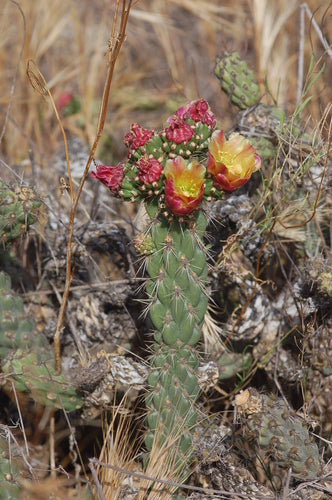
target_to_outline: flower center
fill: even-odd
[[[183,183],[177,187],[179,188],[179,189],[183,195],[184,196],[190,198],[195,198],[199,192],[200,191],[200,187],[199,183],[194,182],[191,180],[188,182]]]
[[[224,151],[221,151],[218,156],[218,157],[217,161],[223,163],[232,174],[236,176],[241,176],[242,174],[242,164],[236,161],[237,156],[233,154],[228,153]]]

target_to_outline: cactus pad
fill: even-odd
[[[67,380],[65,376],[56,372],[53,354],[50,350],[42,355],[31,352],[27,353],[19,349],[9,357],[2,367],[3,373],[10,375],[15,384],[17,390],[27,394],[33,399],[42,405],[57,408],[63,408],[69,412],[78,409],[82,406],[82,401],[72,384]]]
[[[19,451],[14,443],[9,443],[6,437],[0,436],[0,500],[11,500],[19,497],[20,489],[19,483],[20,475],[24,466],[20,451]],[[7,434],[7,430],[4,425],[2,431],[5,436]]]
[[[246,62],[240,59],[238,52],[228,53],[227,51],[222,57],[216,59],[215,74],[220,81],[221,88],[230,98],[232,103],[243,110],[252,106],[258,103],[260,95],[258,86],[254,79],[253,71],[249,69]]]
[[[13,190],[0,181],[0,243],[6,244],[24,235],[28,229],[29,225],[33,224],[38,218],[41,202],[32,188],[28,187],[18,187]]]
[[[308,430],[300,418],[290,410],[282,399],[271,396],[260,394],[255,389],[247,389],[235,397],[234,405],[242,421],[245,434],[256,446],[275,460],[280,467],[292,469],[292,473],[295,477],[308,480],[316,478],[320,468],[319,451],[316,444],[310,437]]]
[[[37,333],[33,319],[26,317],[23,302],[21,298],[11,293],[11,281],[9,276],[4,273],[0,273],[0,358],[4,358],[13,350],[20,348],[24,350],[38,345],[40,349],[44,349],[49,345],[44,337]]]
[[[14,382],[17,390],[27,394],[41,404],[58,408],[64,408],[68,411],[72,411],[82,406],[82,400],[74,388],[63,375],[58,375],[55,369],[55,363],[52,349],[42,334],[38,333],[33,319],[25,318],[23,300],[11,292],[11,280],[5,273],[0,273],[0,357],[4,359],[2,363],[2,372],[8,376],[7,389],[12,391],[10,379]]]

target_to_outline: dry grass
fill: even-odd
[[[190,2],[177,0],[142,0],[134,5],[129,23],[126,44],[118,62],[116,74],[113,82],[109,118],[105,132],[119,141],[132,119],[144,120],[146,126],[153,126],[175,108],[179,101],[200,96],[207,98],[225,122],[229,122],[231,115],[218,92],[218,87],[213,75],[213,62],[215,55],[226,49],[236,49],[256,63],[257,74],[263,87],[266,74],[272,94],[277,97],[280,104],[292,109],[296,96],[297,66],[299,39],[299,17],[297,1],[269,2],[262,0],[235,2],[203,1]],[[87,1],[63,3],[59,0],[51,2],[43,0],[13,2],[8,0],[1,13],[0,66],[1,124],[10,103],[9,118],[2,142],[2,154],[18,163],[27,157],[27,150],[34,143],[36,154],[48,154],[58,147],[60,139],[59,129],[49,103],[34,92],[25,76],[27,62],[31,57],[42,72],[56,100],[63,91],[70,91],[81,100],[81,110],[79,116],[64,118],[64,126],[91,144],[95,133],[107,60],[106,56],[114,3],[100,0],[92,8]],[[328,95],[328,84],[331,73],[331,60],[324,75],[315,91],[317,95],[310,112],[318,118],[321,112],[321,104]],[[325,52],[310,22],[307,18],[304,48],[306,60],[313,49],[317,59]],[[315,17],[324,34],[328,33],[328,13],[324,16],[328,2],[321,1]],[[312,0],[311,10],[316,10],[317,2]]]
[[[298,92],[298,63],[301,38],[299,4],[296,0],[222,0],[141,0],[135,3],[130,15],[126,41],[118,59],[112,84],[108,115],[100,149],[109,164],[123,156],[122,139],[131,122],[137,121],[148,127],[157,126],[184,101],[201,97],[207,98],[225,129],[230,128],[234,120],[234,109],[220,91],[212,70],[215,56],[226,50],[238,50],[254,68],[266,102],[276,101],[291,114],[295,110]],[[33,184],[35,180],[30,151],[40,169],[38,189],[44,193],[59,181],[52,170],[52,154],[62,147],[61,132],[49,101],[33,90],[26,75],[27,62],[32,59],[41,71],[56,102],[62,93],[69,91],[79,99],[82,108],[75,115],[64,117],[60,110],[62,122],[69,136],[78,136],[91,147],[95,138],[107,64],[108,46],[115,2],[107,0],[82,1],[67,0],[7,0],[0,12],[0,166],[6,180],[15,181],[13,171]],[[315,198],[294,199],[295,188],[287,192],[281,180],[282,169],[273,174],[261,200],[260,207],[271,205],[273,210],[267,218],[261,217],[261,226],[265,229],[271,221],[275,222],[273,231],[277,238],[301,242],[314,240],[307,250],[313,256],[322,251],[323,239],[318,228],[328,215],[325,198],[318,204],[319,192]],[[325,70],[311,91],[313,97],[304,110],[309,126],[316,126],[323,137],[330,134],[330,83],[332,79],[332,61],[326,52],[309,18],[305,15],[305,36],[303,40],[303,52],[306,74],[311,54],[314,53],[315,72],[325,63]],[[100,461],[131,472],[137,471],[138,442],[134,445],[129,433],[130,422],[119,404],[105,430]],[[120,498],[124,487],[124,473],[99,465],[98,476],[105,498]],[[326,39],[331,31],[331,5],[329,0],[311,0],[307,3]],[[52,491],[60,497],[69,489],[52,478],[37,486],[26,484],[27,498],[46,496]],[[163,459],[152,455],[146,475],[171,481],[174,476],[171,463],[167,470]],[[140,490],[138,498],[143,498],[152,481],[137,478],[131,481],[126,478],[127,486]],[[206,326],[205,341],[210,350],[215,343],[216,329],[209,322]],[[156,482],[148,499],[162,498]],[[290,185],[307,173],[294,170]],[[308,154],[317,157],[319,149],[312,147]],[[285,169],[292,161],[285,157]],[[4,161],[13,168],[6,170]],[[71,489],[72,499],[77,494]],[[315,217],[306,224],[314,212]]]

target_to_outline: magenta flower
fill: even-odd
[[[214,115],[211,111],[207,101],[201,98],[197,100],[193,101],[186,105],[178,109],[175,114],[168,118],[167,122],[171,125],[171,124],[175,123],[177,119],[185,120],[190,119],[196,122],[200,122],[207,125],[211,127],[215,127],[216,121]]]
[[[73,94],[70,92],[61,92],[57,100],[57,106],[59,110],[61,110],[71,102],[73,98]]]
[[[124,170],[123,165],[111,166],[107,166],[99,165],[96,167],[97,171],[90,174],[92,178],[96,178],[99,180],[112,191],[113,194],[117,194],[121,187],[122,182],[124,177]]]
[[[165,185],[165,201],[167,206],[174,215],[181,216],[189,214],[198,207],[203,197],[204,189],[205,167],[201,165],[195,160],[190,162],[185,160],[179,156],[174,159],[167,160],[164,172],[166,178]]]
[[[175,142],[176,144],[180,144],[184,142],[188,142],[191,138],[194,132],[190,125],[188,124],[182,119],[178,116],[174,115],[169,123],[171,124],[165,130],[167,140]]]
[[[246,183],[254,172],[260,169],[262,164],[261,159],[256,153],[254,147],[250,144],[249,140],[237,133],[231,134],[228,140],[225,140],[223,131],[215,131],[212,135],[211,141],[209,145],[207,172],[212,175],[214,186],[223,191],[228,192],[232,192]]]
[[[201,98],[188,104],[187,107],[187,112],[192,120],[196,122],[200,122],[209,126],[214,127],[216,122],[214,115],[211,111],[207,101]]]
[[[163,168],[163,166],[158,160],[153,157],[149,158],[146,156],[142,156],[137,162],[138,172],[138,176],[140,180],[143,184],[151,184],[155,182],[159,181]]]
[[[131,125],[130,132],[125,135],[124,143],[129,149],[136,150],[140,147],[145,145],[153,135],[153,131],[149,130],[150,129],[145,129],[136,123]]]
[[[189,115],[187,112],[187,109],[188,105],[186,105],[181,107],[176,111],[176,112],[167,119],[167,123],[171,125],[172,124],[176,123],[179,119],[184,121],[185,120],[191,117]]]

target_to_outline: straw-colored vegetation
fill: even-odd
[[[172,497],[175,491],[184,498],[327,498],[332,487],[331,450],[332,297],[331,154],[332,120],[331,84],[332,78],[332,8],[330,0],[310,0],[304,4],[295,0],[139,0],[132,3],[124,36],[119,23],[122,0],[3,0],[0,15],[0,187],[28,185],[42,202],[32,219],[24,209],[21,215],[31,230],[9,245],[0,238],[0,270],[11,276],[11,294],[23,297],[26,317],[35,319],[28,330],[47,339],[48,348],[60,339],[62,371],[79,392],[76,413],[59,410],[62,392],[57,391],[58,403],[53,408],[16,385],[13,372],[19,360],[11,352],[1,359],[0,426],[0,498],[50,499],[55,498],[155,499]],[[230,197],[220,209],[209,208],[208,241],[211,246],[208,285],[210,300],[201,346],[200,386],[203,392],[197,404],[199,425],[196,433],[193,472],[185,487],[178,489],[174,467],[165,457],[175,438],[172,434],[162,448],[152,447],[148,464],[144,452],[144,400],[151,345],[150,326],[144,317],[144,265],[132,242],[144,229],[144,216],[129,204],[118,203],[87,176],[75,206],[79,182],[87,163],[116,164],[126,156],[123,138],[134,121],[149,129],[160,127],[179,106],[200,97],[206,99],[217,118],[218,126],[226,131],[236,128],[254,138],[268,137],[274,149],[254,187],[241,198]],[[254,413],[245,404],[253,398],[264,407],[272,393],[278,397],[278,424],[283,418],[280,408],[285,407],[293,428],[315,441],[320,457],[316,477],[310,461],[310,476],[293,471],[264,444],[252,446],[256,433]],[[241,113],[222,92],[214,71],[215,57],[236,50],[253,70],[259,87],[264,113]],[[50,379],[60,361],[58,350],[51,366],[42,361]],[[272,428],[261,416],[259,426],[269,434]],[[69,172],[61,126],[65,132],[68,145]],[[107,71],[116,52],[117,58],[112,76]],[[119,3],[118,22],[112,37],[113,20]],[[103,94],[109,80],[111,84],[108,102]],[[0,318],[5,319],[8,304],[0,307]],[[70,95],[71,104],[60,104]],[[0,236],[4,226],[0,215]]]

